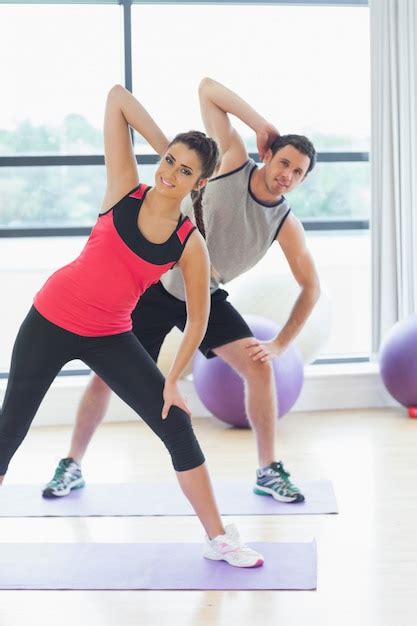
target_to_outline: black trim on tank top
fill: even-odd
[[[210,179],[207,183],[213,182],[232,175],[240,171],[249,163],[249,160],[250,159],[246,160],[244,164],[233,170],[224,174],[218,176]]]
[[[138,219],[140,208],[148,190],[147,189],[142,199],[125,196],[122,204],[118,203],[113,212],[113,223],[119,235],[125,244],[138,256],[144,260],[155,265],[162,265],[173,262],[177,262],[181,255],[184,247],[179,238],[177,232],[187,218],[181,214],[175,229],[167,240],[160,244],[148,241],[138,228]]]
[[[195,230],[198,230],[196,226],[194,225],[192,226],[194,227],[190,230],[182,244],[182,252],[180,256],[177,260],[174,266],[173,266],[169,269],[172,270],[177,267],[178,263],[180,260],[184,251],[186,243],[191,235]],[[183,221],[182,219],[181,226],[187,218],[188,217],[184,217]]]
[[[194,226],[187,235],[185,239],[182,244],[183,248],[185,248],[185,246],[188,240],[192,233],[196,230],[198,230],[196,226]]]
[[[269,208],[275,208],[280,206],[286,199],[284,195],[282,195],[280,201],[279,199],[278,203],[272,204],[265,203],[259,200],[254,194],[251,189],[250,184],[253,173],[255,169],[258,169],[256,164],[255,163],[249,175],[248,184],[248,192],[252,199],[258,204],[264,207]]]
[[[281,229],[286,219],[290,213],[291,212],[291,208],[289,208],[287,212],[284,215],[279,225],[272,241],[271,244],[272,246],[273,241],[275,241],[278,236]]]

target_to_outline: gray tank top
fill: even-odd
[[[246,163],[236,170],[213,179],[208,183],[203,197],[203,211],[206,233],[206,240],[211,262],[216,274],[216,278],[212,277],[210,288],[213,293],[221,284],[225,284],[251,268],[263,257],[274,240],[290,210],[284,195],[276,205],[270,206],[261,203],[252,195],[249,185],[251,176],[257,166],[250,158]],[[185,300],[185,295],[181,271],[176,267],[160,278],[165,289],[178,299]],[[180,210],[194,222],[194,215],[191,200],[189,196],[184,201]]]

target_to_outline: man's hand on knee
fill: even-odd
[[[276,339],[269,341],[260,341],[254,337],[250,338],[245,346],[248,356],[254,361],[267,362],[277,357],[285,351],[286,347],[280,344]]]

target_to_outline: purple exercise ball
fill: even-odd
[[[396,323],[385,338],[381,346],[379,356],[381,376],[385,386],[390,394],[401,404],[407,407],[417,406],[417,315],[411,315],[405,319]]]
[[[250,426],[246,416],[244,401],[244,386],[241,377],[228,365],[218,357],[207,359],[199,352],[195,356],[193,362],[193,376],[195,388],[200,399],[206,408],[216,417],[222,421],[237,427],[246,428]],[[284,353],[272,361],[277,392],[279,417],[285,415],[292,407],[296,401],[301,391],[303,383],[303,360],[298,349],[295,345],[291,345]],[[280,326],[274,322],[263,317],[252,315],[248,315],[244,317],[255,337],[263,341],[270,340],[278,334]]]

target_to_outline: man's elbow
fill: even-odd
[[[199,84],[198,91],[200,96],[206,94],[211,87],[214,81],[209,77],[203,77]]]
[[[304,297],[308,298],[308,299],[314,307],[320,297],[321,293],[321,288],[319,280],[317,276],[305,282],[302,286],[302,292],[305,294]]]
[[[312,297],[314,305],[316,304],[320,297],[321,293],[321,288],[319,279],[316,277],[311,287],[312,293]]]

